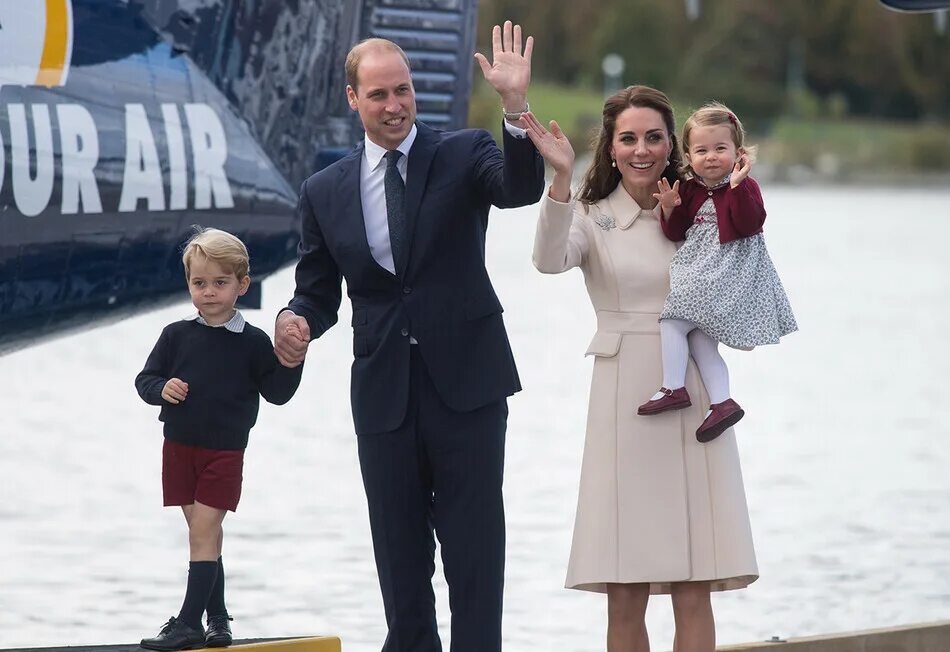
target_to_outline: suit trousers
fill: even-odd
[[[451,652],[494,652],[500,650],[504,574],[505,528],[502,492],[505,436],[508,411],[506,398],[469,412],[456,412],[447,407],[439,397],[416,345],[411,346],[409,406],[403,424],[393,431],[358,436],[359,459],[368,505],[375,557],[388,628],[382,652],[439,652],[442,648],[436,624],[435,601],[431,580],[434,573],[435,533],[440,544],[451,613]]]

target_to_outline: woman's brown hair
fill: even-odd
[[[594,158],[586,173],[577,196],[581,202],[588,205],[606,197],[616,188],[621,179],[621,172],[613,166],[610,151],[618,116],[629,107],[649,108],[658,112],[662,117],[672,144],[669,163],[660,176],[667,179],[671,185],[680,178],[678,171],[681,165],[681,155],[676,138],[674,112],[669,98],[662,92],[651,87],[640,85],[634,85],[621,90],[607,98],[603,108],[602,125],[592,144]]]

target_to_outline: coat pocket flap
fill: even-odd
[[[502,306],[496,296],[488,296],[473,300],[468,302],[465,307],[465,319],[472,320],[489,315],[503,312]]]
[[[619,350],[622,337],[621,333],[602,331],[598,331],[594,336],[589,345],[585,355],[591,355],[603,357],[611,357],[616,355]]]

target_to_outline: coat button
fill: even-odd
[[[403,293],[407,295],[412,293],[412,288],[407,286],[402,288]]]
[[[712,191],[708,191],[708,196],[713,196],[713,192]]]
[[[402,328],[400,332],[401,332],[401,335],[405,337],[409,335],[409,332],[407,328]]]

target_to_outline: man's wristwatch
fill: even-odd
[[[505,120],[515,121],[520,119],[524,113],[530,112],[530,104],[526,101],[525,107],[523,110],[515,112],[509,112],[505,110],[504,106],[502,107]]]

